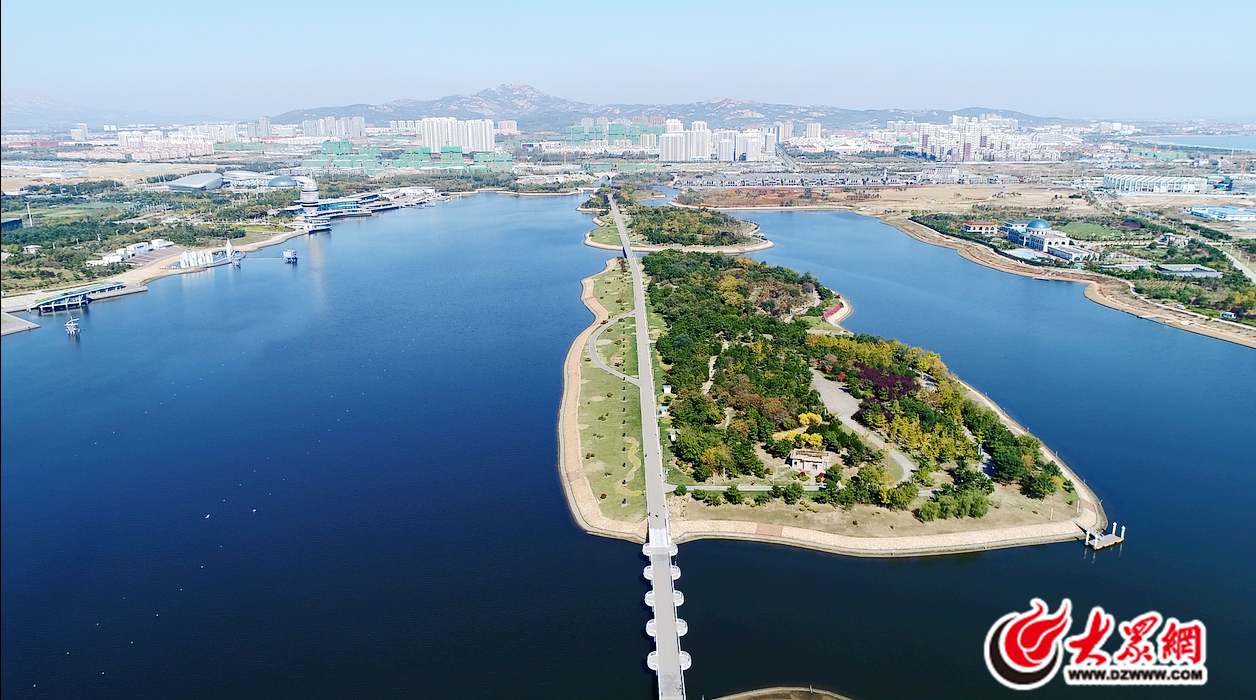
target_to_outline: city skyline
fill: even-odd
[[[580,3],[553,2],[525,9],[488,2],[472,27],[457,8],[417,8],[383,3],[371,14],[346,15],[318,2],[291,7],[226,2],[222,11],[185,21],[144,0],[124,14],[109,6],[70,2],[74,23],[58,25],[56,32],[32,32],[43,12],[31,4],[3,6],[2,70],[6,101],[38,97],[100,109],[238,117],[333,105],[370,104],[471,93],[503,82],[532,84],[544,92],[595,104],[686,104],[719,97],[768,103],[829,105],[849,109],[959,109],[977,106],[1051,117],[1086,119],[1204,119],[1240,123],[1256,122],[1256,97],[1239,89],[1230,67],[1243,65],[1238,43],[1210,39],[1209,30],[1182,30],[1211,15],[1235,26],[1256,23],[1256,10],[1210,2],[1192,5],[1111,3],[1100,7],[1073,2],[1030,8],[978,2],[942,11],[923,3],[904,2],[888,9],[839,4],[802,3],[769,16],[759,4],[729,3],[717,9],[642,2],[629,21],[614,11],[579,13]],[[665,28],[678,25],[710,28],[677,40]],[[369,52],[355,49],[361,36],[371,36]],[[607,78],[607,65],[629,66]],[[736,21],[764,14],[763,24]],[[457,32],[438,31],[441,26],[464,28]],[[738,27],[764,26],[754,33]],[[137,36],[146,48],[137,54]]]

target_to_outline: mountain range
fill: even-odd
[[[197,123],[205,121],[214,121],[216,117],[205,115],[160,115],[138,110],[114,110],[86,107],[52,99],[4,94],[0,99],[0,118],[6,131],[17,129],[58,130],[68,129],[78,123],[87,123],[94,130],[99,130],[103,124],[151,124],[160,125]]]
[[[377,105],[357,104],[292,110],[272,117],[272,123],[293,123],[324,117],[363,117],[369,126],[387,126],[391,120],[415,120],[430,116],[516,120],[523,131],[557,131],[586,117],[628,118],[641,115],[677,118],[686,123],[697,120],[706,121],[710,127],[741,127],[787,120],[820,122],[827,128],[864,128],[890,120],[913,120],[937,123],[949,121],[952,115],[973,116],[989,113],[1020,120],[1022,125],[1033,126],[1071,121],[1035,116],[1007,110],[975,107],[958,110],[854,110],[824,105],[791,105],[722,98],[679,104],[592,104],[553,96],[527,85],[502,84],[471,95],[452,95],[433,100],[401,99]],[[66,129],[82,121],[97,130],[102,124],[155,124],[192,123],[228,119],[223,115],[159,115],[141,111],[95,109],[48,99],[4,95],[0,103],[0,115],[5,129]]]
[[[949,121],[952,115],[973,116],[989,113],[1020,120],[1022,124],[1030,126],[1066,122],[1062,119],[1038,117],[1008,110],[974,107],[954,111],[940,110],[853,110],[823,105],[790,105],[721,98],[683,104],[596,104],[579,102],[550,95],[528,85],[503,84],[471,95],[453,95],[426,101],[403,99],[378,105],[360,104],[294,110],[272,117],[272,123],[294,123],[324,117],[363,117],[368,125],[385,126],[392,120],[416,120],[426,116],[451,116],[464,119],[481,118],[517,120],[522,131],[555,131],[577,122],[583,117],[625,118],[639,115],[675,117],[687,123],[696,120],[706,121],[710,127],[737,127],[788,120],[821,122],[826,128],[863,127],[888,120]]]

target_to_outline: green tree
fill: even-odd
[[[792,482],[783,488],[782,496],[786,504],[792,505],[796,503],[802,498],[804,491],[801,484],[797,482]]]

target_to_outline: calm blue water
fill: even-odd
[[[252,255],[243,265],[154,282],[146,295],[96,305],[85,314],[80,341],[66,339],[58,323],[2,341],[2,680],[4,697],[178,698],[183,697],[652,697],[639,547],[583,535],[570,519],[557,477],[555,425],[565,350],[590,317],[578,300],[579,279],[600,269],[606,254],[580,245],[589,218],[573,211],[579,199],[482,196],[337,226],[332,235],[294,241],[302,262],[284,267],[275,248]],[[853,301],[850,327],[929,347],[1051,445],[1097,490],[1113,518],[1131,527],[1125,548],[1086,558],[1079,543],[933,559],[874,561],[747,543],[697,542],[681,547],[691,695],[701,698],[773,683],[814,684],[862,698],[973,697],[1001,692],[984,668],[979,647],[991,622],[1035,597],[1104,606],[1121,618],[1151,609],[1208,623],[1211,684],[1193,697],[1231,697],[1251,687],[1244,663],[1252,645],[1252,427],[1256,426],[1256,352],[1138,320],[1085,301],[1078,287],[1002,275],[848,213],[789,212],[752,215],[779,245],[759,257],[813,272]],[[1088,695],[1055,680],[1040,697]]]
[[[1222,149],[1234,149],[1252,151],[1256,151],[1256,136],[1203,136],[1181,135],[1160,136],[1159,143],[1163,144],[1189,146]]]

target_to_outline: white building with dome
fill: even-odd
[[[1007,232],[1007,240],[1030,249],[1044,252],[1070,262],[1079,262],[1096,258],[1096,253],[1078,245],[1066,234],[1054,230],[1046,220],[1038,218],[1026,223],[1022,229],[1019,222],[1009,222],[1003,227]]]

